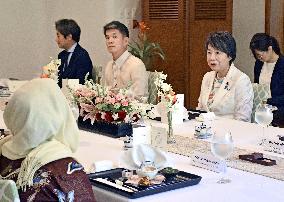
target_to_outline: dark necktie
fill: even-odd
[[[70,53],[69,51],[68,53],[65,49],[62,56],[62,57],[63,72],[64,72],[68,65],[68,57]]]

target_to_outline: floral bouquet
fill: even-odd
[[[140,103],[130,96],[128,89],[121,89],[116,92],[111,90],[106,87],[99,84],[95,84],[92,80],[84,82],[86,83],[80,87],[72,92],[74,97],[75,102],[80,106],[80,116],[82,116],[84,121],[90,119],[92,124],[96,121],[102,121],[112,123],[131,123],[136,122],[143,117],[147,116],[147,105]]]
[[[42,73],[41,78],[50,78],[56,81],[57,83],[58,79],[58,69],[61,64],[61,60],[59,59],[52,59],[51,57],[51,60],[47,65],[42,67]]]
[[[166,107],[167,112],[172,111],[173,111],[174,107],[173,107],[177,100],[175,92],[174,92],[172,87],[171,84],[166,83],[165,81],[167,77],[167,75],[162,72],[157,72],[155,71],[158,75],[155,81],[156,82],[154,82],[158,89],[158,97],[159,97],[161,101]]]

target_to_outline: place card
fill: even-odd
[[[263,138],[260,144],[265,152],[266,151],[267,151],[279,154],[284,154],[284,141],[282,141],[278,139],[273,139],[265,138],[264,140]]]
[[[165,150],[167,145],[167,132],[166,128],[162,127],[152,126],[151,129],[151,145],[155,148],[162,149],[160,150]]]
[[[200,167],[202,168],[216,172],[222,172],[225,168],[224,162],[223,162],[219,159],[211,154],[207,154],[196,151],[192,154],[191,159],[191,164],[194,166]]]
[[[151,144],[151,135],[150,133],[151,127],[147,125],[144,126],[138,125],[133,124],[133,146],[141,144]]]

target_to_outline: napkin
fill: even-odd
[[[144,144],[140,144],[135,146],[131,149],[123,153],[121,160],[124,165],[122,165],[126,167],[129,169],[135,170],[139,168],[142,163],[146,161],[150,161],[154,163],[155,167],[159,169],[161,169],[165,166],[167,162],[167,158],[165,154],[161,151],[149,145]]]
[[[98,172],[112,169],[113,167],[113,162],[108,160],[101,160],[103,161],[98,161],[94,162],[91,164],[90,173]]]
[[[209,112],[205,113],[201,113],[199,116],[198,118],[197,116],[197,120],[202,121],[211,121],[215,119],[216,117],[214,113],[215,112]]]

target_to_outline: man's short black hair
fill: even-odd
[[[104,29],[104,35],[106,35],[106,31],[111,29],[115,29],[119,30],[119,31],[123,36],[128,37],[129,37],[129,31],[127,27],[122,23],[118,21],[113,21],[105,25],[103,29]]]
[[[72,19],[62,19],[55,22],[55,24],[56,30],[64,36],[65,38],[70,34],[72,35],[72,39],[77,42],[81,41],[80,40],[81,29],[80,28],[78,24]]]

